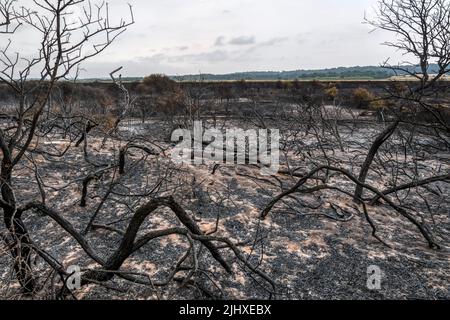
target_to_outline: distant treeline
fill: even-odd
[[[189,75],[172,77],[174,80],[181,81],[197,81],[201,80],[208,81],[221,81],[244,80],[256,80],[267,81],[274,80],[319,79],[327,78],[328,79],[356,79],[386,79],[394,75],[390,70],[377,67],[372,67],[351,67],[350,68],[342,67],[330,69],[314,70],[277,71],[269,71],[247,72],[235,73],[218,75],[212,74]]]
[[[244,72],[225,74],[198,74],[175,76],[169,76],[172,80],[179,81],[232,81],[247,80],[266,81],[289,80],[373,80],[388,79],[394,76],[405,76],[407,72],[398,71],[394,72],[392,69],[376,66],[358,66],[354,67],[342,67],[326,69],[312,70],[278,71],[264,71]],[[123,80],[127,82],[140,82],[144,77],[124,77]],[[437,73],[439,69],[437,65],[433,64],[429,66],[429,74]],[[420,73],[420,68],[416,66],[412,66],[403,68],[412,72]],[[110,80],[106,79],[92,78],[94,79],[84,79],[85,82]]]
[[[351,80],[378,79],[387,79],[394,76],[403,76],[408,73],[400,71],[395,72],[388,68],[373,66],[357,66],[355,67],[343,67],[327,69],[311,70],[279,71],[246,72],[225,74],[221,75],[211,74],[187,75],[183,76],[173,76],[172,79],[179,81],[221,81],[244,80],[263,80],[267,81],[274,80],[299,80],[328,79],[332,80],[347,79]],[[420,68],[416,66],[403,67],[410,72],[420,73]],[[429,70],[430,75],[439,71],[438,65],[430,65]]]

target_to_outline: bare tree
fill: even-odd
[[[446,74],[450,72],[450,2],[447,0],[381,0],[376,11],[376,17],[373,19],[367,18],[366,22],[375,27],[393,33],[396,37],[396,42],[386,42],[385,44],[398,50],[405,54],[407,59],[413,59],[413,61],[402,62],[402,65],[391,65],[387,62],[383,65],[386,67],[410,76],[419,80],[421,85],[418,89],[422,90],[431,86],[442,78]],[[430,75],[429,68],[431,63],[435,63],[439,66],[436,75]]]
[[[404,53],[406,57],[415,60],[411,62],[403,62],[399,65],[390,65],[387,61],[383,66],[392,70],[397,73],[408,75],[417,80],[418,85],[413,85],[402,95],[391,93],[384,99],[396,99],[408,104],[410,110],[417,105],[425,111],[430,113],[441,127],[449,134],[450,130],[445,115],[441,114],[439,108],[431,104],[425,99],[435,90],[440,90],[436,85],[450,70],[450,0],[411,0],[407,1],[397,0],[383,0],[379,2],[376,18],[365,20],[374,27],[388,31],[394,34],[398,40],[394,42],[385,42],[386,45],[395,48]],[[364,183],[369,169],[378,150],[381,146],[394,132],[402,119],[401,115],[397,115],[398,119],[378,136],[373,143],[361,168],[359,176],[359,182]],[[363,188],[360,184],[355,191],[355,199],[362,197]],[[437,64],[438,70],[436,74],[430,75],[429,67],[433,63]]]
[[[12,88],[18,98],[19,104],[13,115],[13,123],[6,133],[4,128],[0,128],[0,147],[2,151],[2,162],[0,175],[2,196],[1,205],[4,215],[4,221],[8,230],[17,277],[25,291],[32,292],[34,288],[30,259],[31,244],[27,230],[21,219],[21,214],[18,210],[17,196],[12,181],[15,167],[28,151],[35,136],[39,121],[56,82],[69,76],[76,77],[81,63],[103,52],[133,21],[133,15],[130,6],[131,21],[120,21],[116,26],[110,21],[108,4],[94,5],[90,2],[82,0],[60,0],[40,2],[35,1],[32,7],[14,7],[15,1],[6,0],[0,2],[1,14],[6,20],[1,25],[6,33],[12,33],[21,25],[28,25],[40,36],[40,47],[37,53],[31,57],[9,52],[11,41],[1,50],[0,69],[0,81]],[[74,18],[74,8],[83,8],[83,15]],[[38,77],[38,81],[27,82],[30,76]]]
[[[53,256],[33,242],[33,234],[29,233],[23,217],[31,218],[34,210],[51,219],[79,245],[90,260],[95,262],[99,268],[83,270],[82,285],[93,283],[110,288],[106,282],[116,276],[126,280],[153,288],[167,285],[177,281],[183,286],[191,285],[197,288],[202,286],[193,279],[198,274],[206,274],[199,264],[200,257],[206,250],[227,273],[234,271],[231,264],[220,250],[229,249],[241,268],[264,282],[262,285],[271,296],[275,294],[275,282],[256,266],[251,264],[235,243],[226,238],[215,235],[216,231],[204,233],[196,222],[180,204],[186,197],[184,171],[167,165],[166,169],[158,163],[164,159],[152,159],[165,151],[157,145],[135,136],[125,139],[120,134],[120,121],[126,117],[132,102],[125,84],[114,76],[120,69],[111,72],[115,88],[120,90],[123,95],[119,99],[120,113],[111,130],[104,130],[96,120],[94,112],[74,114],[49,108],[49,99],[56,90],[56,84],[62,79],[77,78],[82,63],[106,50],[135,20],[130,6],[130,20],[113,24],[109,17],[109,9],[106,3],[95,5],[83,0],[55,0],[42,2],[35,1],[31,7],[14,7],[15,2],[1,1],[1,13],[5,20],[2,26],[9,35],[13,30],[13,24],[30,26],[40,37],[40,47],[34,56],[22,56],[18,53],[11,53],[11,41],[0,53],[0,80],[14,92],[17,105],[14,110],[4,110],[0,131],[0,148],[2,152],[2,163],[0,175],[2,196],[0,202],[7,232],[0,237],[10,252],[13,260],[16,277],[24,291],[29,294],[34,294],[42,288],[41,283],[47,281],[35,275],[32,257],[39,256],[53,275],[58,274],[61,298],[71,293],[66,284],[69,274],[57,257]],[[125,261],[151,240],[177,235],[186,240],[187,248],[164,281],[152,281],[148,276],[121,270]],[[67,190],[78,182],[81,186],[80,207],[89,207],[93,197],[101,199],[81,232],[57,210],[58,204],[51,200],[50,192]],[[42,164],[37,158],[50,162],[69,164],[66,158],[72,152],[79,156],[82,151],[83,168],[78,168],[76,176],[73,180],[61,186],[52,186],[42,175]],[[108,257],[98,253],[87,239],[90,232],[101,229],[120,236],[119,245]],[[176,216],[175,227],[150,231],[142,235],[138,233],[149,215],[164,208],[168,209]],[[114,227],[115,221],[103,224],[99,222],[103,210],[111,202],[119,202],[125,205],[129,217],[119,221],[128,221],[124,230]],[[145,176],[144,183],[131,186],[125,182],[134,181],[128,173],[134,173],[141,163],[146,163],[154,171]],[[29,187],[33,195],[15,185],[20,170],[32,172]],[[104,138],[99,148],[108,156],[97,155],[91,143],[94,134]],[[62,150],[54,147],[51,141],[63,137],[67,145]],[[157,152],[144,144],[151,144],[163,152]],[[175,183],[169,184],[168,180],[173,174]],[[142,159],[135,159],[138,152],[142,153]],[[81,8],[81,17],[73,12]],[[50,286],[51,292],[56,289],[53,281]],[[42,117],[47,107],[47,117]],[[185,273],[185,277],[179,277],[179,273]],[[127,155],[130,159],[124,162]]]
[[[389,102],[392,107],[388,110],[389,116],[382,121],[383,128],[379,130],[380,124],[375,125],[376,135],[364,137],[361,149],[366,150],[365,142],[372,141],[368,150],[363,156],[364,162],[356,161],[361,155],[345,160],[335,156],[335,150],[324,137],[324,119],[318,121],[317,116],[311,116],[312,121],[295,119],[294,122],[308,122],[307,131],[311,130],[316,133],[317,146],[321,152],[321,157],[308,150],[308,157],[304,157],[314,165],[304,172],[300,171],[304,166],[281,171],[289,176],[301,178],[291,187],[283,187],[281,193],[270,202],[261,212],[261,217],[265,218],[278,202],[284,203],[298,195],[321,193],[325,190],[333,190],[351,197],[360,206],[376,237],[376,228],[369,216],[370,205],[375,205],[379,200],[414,224],[432,249],[441,247],[423,218],[413,207],[414,200],[408,193],[414,191],[420,195],[420,190],[435,192],[431,185],[439,183],[449,183],[448,167],[444,166],[426,173],[432,175],[424,178],[418,169],[420,160],[416,157],[411,160],[407,155],[408,151],[414,154],[423,149],[425,154],[431,152],[428,148],[448,152],[449,126],[446,110],[440,106],[438,98],[446,92],[442,89],[449,85],[442,81],[444,76],[450,72],[450,33],[449,29],[450,15],[450,2],[445,0],[381,0],[373,18],[365,20],[374,27],[392,32],[398,41],[385,43],[399,50],[413,62],[403,62],[398,65],[391,65],[387,62],[382,65],[392,70],[397,74],[403,76],[403,80],[393,81],[391,86],[385,88],[386,95],[372,98]],[[329,181],[329,177],[339,175],[354,186],[353,192]],[[381,190],[374,185],[385,181],[391,170],[395,173],[387,189]],[[399,160],[399,154],[395,147],[404,151],[404,161]],[[302,102],[304,110],[310,110],[310,106]],[[437,70],[434,74],[430,71],[432,66],[437,66]],[[418,114],[431,116],[420,119]],[[360,170],[357,174],[352,171],[354,167]],[[432,218],[432,211],[424,200]],[[398,90],[405,85],[407,90]],[[341,150],[347,150],[345,143]],[[291,134],[290,140],[297,138]],[[407,194],[403,199],[399,194]],[[365,190],[371,197],[364,195]],[[397,141],[390,141],[394,136]]]

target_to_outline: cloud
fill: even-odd
[[[97,77],[107,77],[110,72],[120,66],[123,66],[123,76],[130,77],[139,76],[143,76],[156,73],[162,73],[172,75],[176,75],[194,73],[198,71],[192,71],[194,67],[198,70],[207,67],[212,64],[214,65],[234,61],[235,57],[235,53],[222,50],[215,50],[211,51],[206,51],[198,53],[186,54],[176,54],[175,51],[162,53],[130,59],[126,59],[114,62],[104,61],[89,61],[83,64],[84,70],[81,75],[82,78]]]
[[[241,37],[232,38],[228,43],[228,44],[233,45],[247,45],[254,44],[255,42],[255,37],[253,36],[239,36]]]
[[[228,59],[229,57],[228,53],[226,51],[222,50],[213,50],[215,51],[196,53],[198,54],[189,54],[174,56],[170,56],[166,57],[166,60],[171,63],[186,62],[206,62],[211,63],[223,61]]]
[[[295,36],[295,40],[300,44],[303,44],[307,42],[311,34],[311,32],[301,32],[303,33],[299,33]]]
[[[224,40],[225,42],[225,37],[223,36],[219,36],[216,40],[214,45],[217,46],[223,46],[225,45]]]
[[[167,54],[156,54],[150,56],[130,59],[115,61],[116,62],[106,60],[96,61],[88,61],[81,66],[85,69],[81,74],[82,78],[96,77],[107,78],[110,72],[118,67],[123,66],[122,74],[126,77],[131,76],[143,76],[156,73],[175,74],[184,73],[189,71],[182,66],[175,66],[169,63]]]
[[[289,38],[287,37],[275,37],[263,42],[262,42],[256,45],[259,47],[273,46],[279,44],[283,43],[289,40]]]
[[[255,43],[255,37],[253,36],[241,36],[235,37],[226,42],[226,36],[220,36],[216,38],[216,40],[214,46],[219,47],[221,47],[227,45],[243,46],[250,45]]]
[[[281,45],[281,44],[286,42],[290,39],[287,37],[275,37],[268,40],[257,43],[246,50],[244,54],[250,54],[260,49],[262,49],[268,47],[276,47],[277,45]]]

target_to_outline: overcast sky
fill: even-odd
[[[120,66],[124,67],[123,76],[140,76],[156,73],[174,74],[223,73],[246,71],[312,69],[343,66],[370,65],[378,65],[387,58],[395,56],[391,49],[380,44],[390,37],[381,31],[370,33],[371,28],[363,23],[365,11],[369,13],[378,0],[127,0],[133,6],[136,22],[102,55],[84,64],[85,71],[82,77],[106,77],[110,71]],[[126,0],[109,0],[113,19],[122,16],[128,18],[128,9]],[[22,38],[22,45],[25,46],[26,40]]]

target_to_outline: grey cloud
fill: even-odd
[[[254,44],[255,42],[255,37],[253,36],[241,36],[231,39],[228,43],[228,44],[235,45],[247,45]]]
[[[246,50],[245,54],[253,53],[253,52],[265,47],[270,47],[282,44],[283,43],[288,41],[290,39],[287,37],[277,37],[258,43],[251,47]]]
[[[256,45],[259,47],[271,46],[283,43],[289,40],[289,38],[287,37],[277,37],[270,39],[266,41],[262,42]]]
[[[239,46],[256,45],[253,47],[262,47],[275,45],[284,42],[288,40],[288,38],[286,37],[276,37],[260,43],[256,43],[255,38],[254,36],[241,36],[233,38],[228,41],[224,41],[227,39],[223,36],[219,36],[216,40],[214,46],[225,46],[226,44],[231,45]]]
[[[226,60],[230,57],[229,56],[227,52],[222,50],[214,50],[216,51],[197,53],[199,54],[190,54],[175,56],[171,56],[166,59],[170,62],[218,62]]]
[[[224,46],[225,37],[223,36],[219,36],[216,40],[214,45],[217,46]]]
[[[299,44],[304,44],[309,38],[311,34],[311,32],[303,32],[305,33],[301,33],[297,34],[295,38],[296,40]]]
[[[84,71],[81,75],[82,78],[91,77],[108,77],[109,73],[121,66],[123,66],[122,75],[126,77],[139,76],[143,76],[156,73],[175,74],[188,72],[187,70],[180,66],[173,66],[168,63],[166,54],[157,54],[151,56],[130,60],[124,60],[115,62],[101,61],[89,61],[83,64]]]

